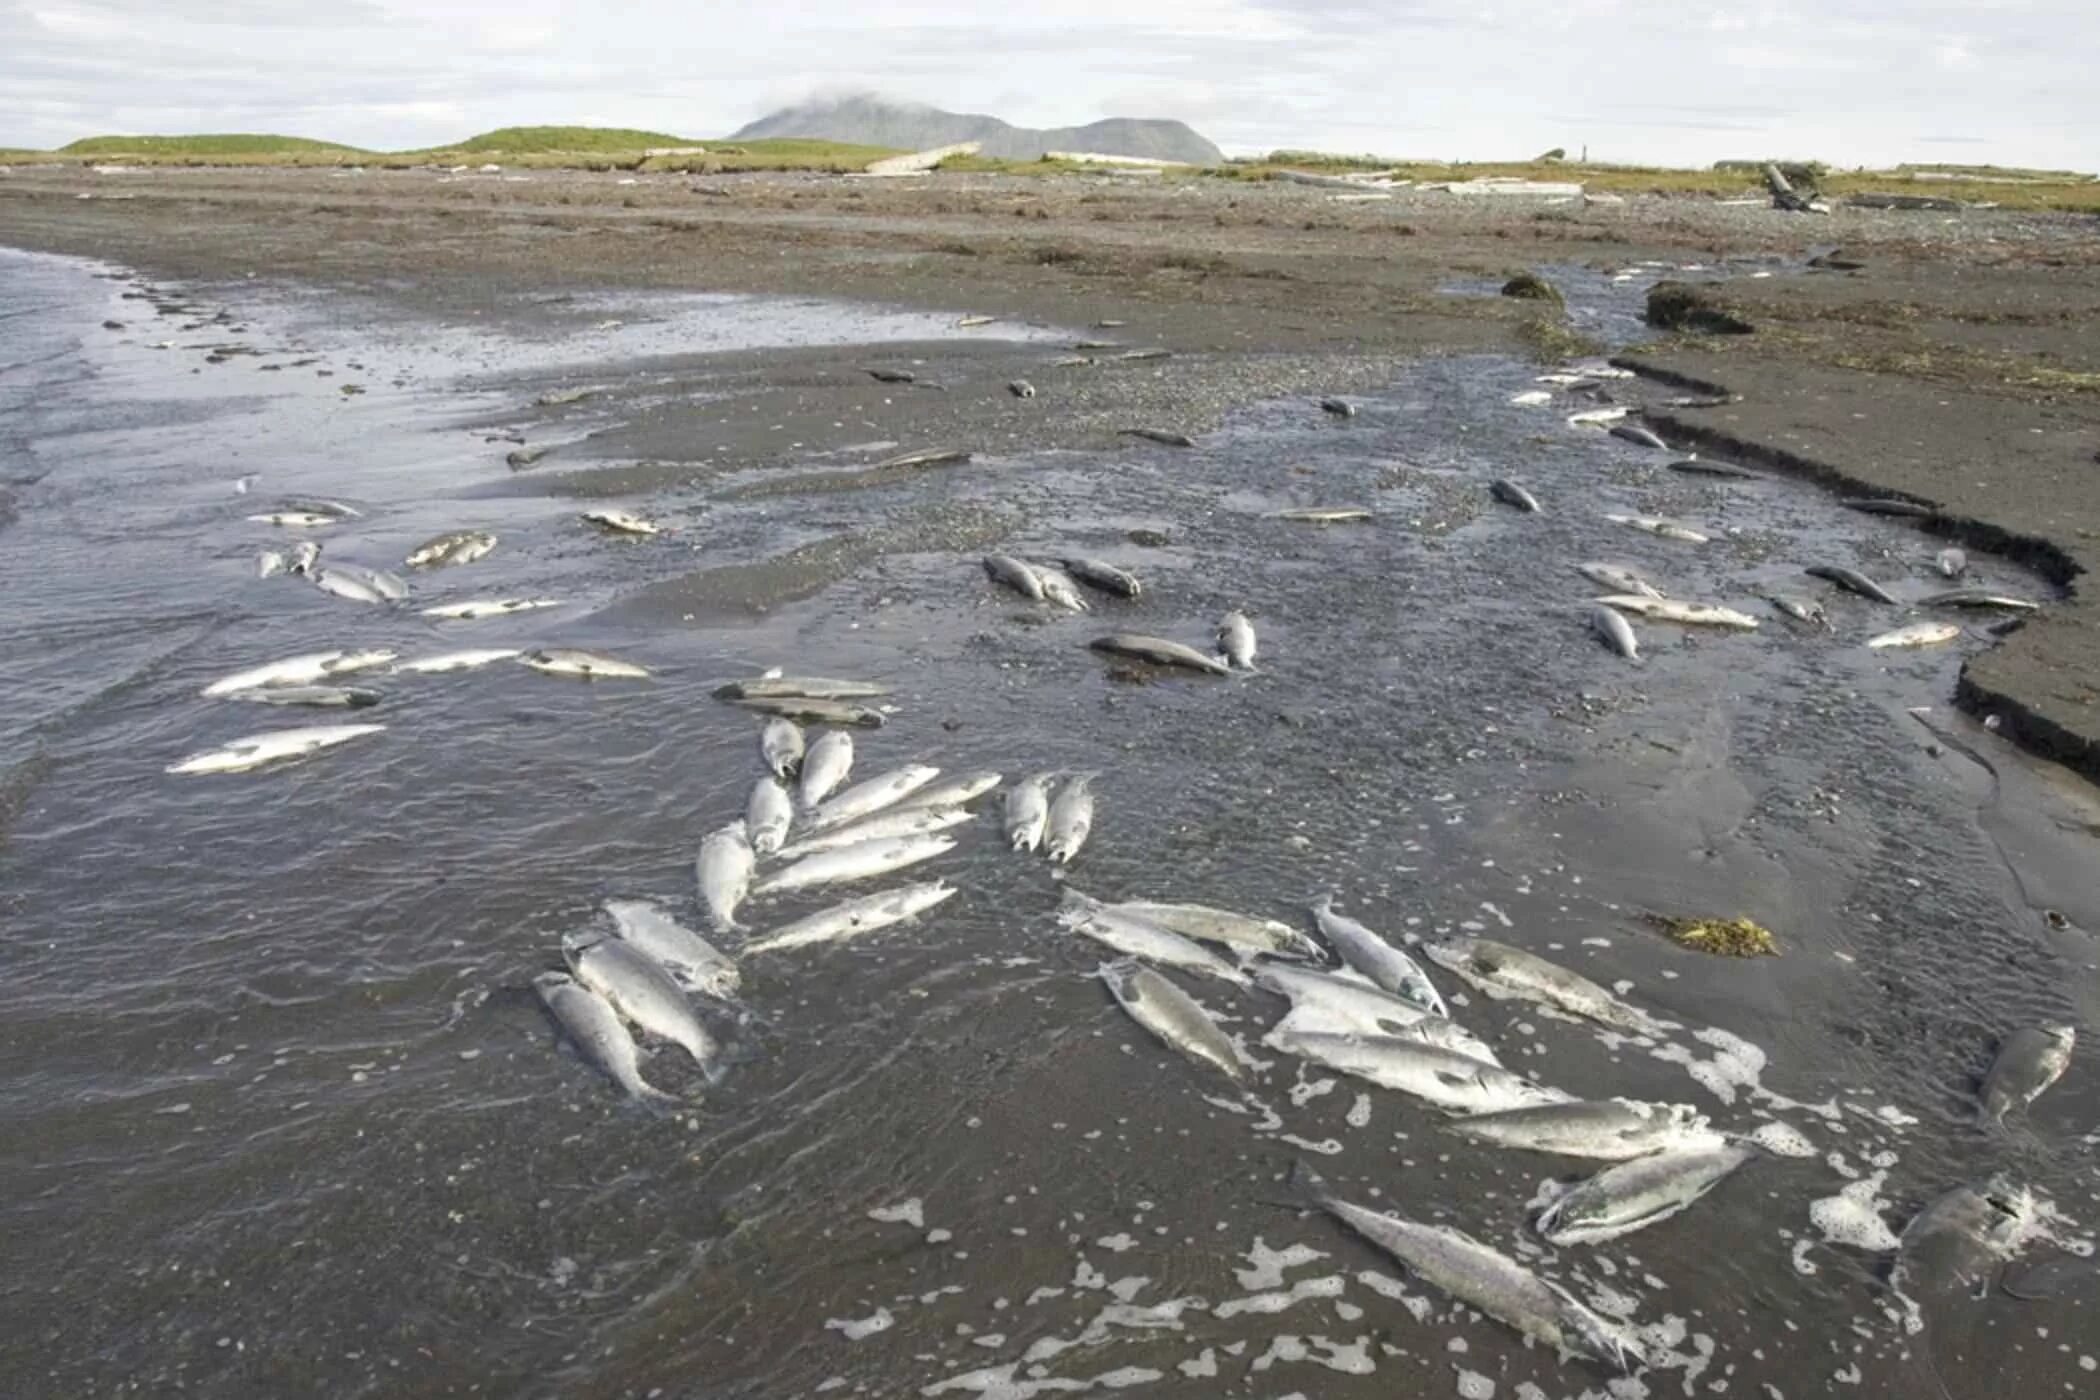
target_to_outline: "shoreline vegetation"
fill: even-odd
[[[514,169],[568,169],[709,175],[747,171],[854,174],[878,160],[908,153],[883,147],[801,138],[724,141],[639,130],[571,126],[499,128],[448,146],[393,152],[372,151],[320,140],[264,134],[90,137],[52,151],[0,148],[0,162],[16,165],[261,166],[381,169],[498,165]],[[1362,180],[1373,190],[1377,178],[1413,184],[1493,179],[1577,182],[1587,193],[1725,199],[1760,198],[1766,191],[1763,160],[1723,160],[1703,169],[1574,162],[1554,155],[1523,161],[1441,162],[1281,150],[1209,166],[1151,166],[1132,160],[1105,167],[1123,174],[1158,172],[1159,179],[1265,181],[1298,174]],[[1900,165],[1886,169],[1836,169],[1817,162],[1784,161],[1789,176],[1830,198],[1887,192],[2018,210],[2100,214],[2100,177],[2080,172],[1965,165]],[[1008,160],[954,155],[938,170],[1026,175],[1084,172],[1098,167],[1070,159]]]

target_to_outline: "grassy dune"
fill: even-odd
[[[180,136],[105,136],[80,139],[58,150],[57,155],[101,158],[122,156],[128,158],[184,158],[362,155],[357,148],[318,140],[272,134],[205,134]]]

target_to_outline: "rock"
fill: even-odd
[[[1748,334],[1754,329],[1750,324],[1718,304],[1709,288],[1675,281],[1663,281],[1651,288],[1647,301],[1646,320],[1656,329],[1696,331],[1719,334]]]
[[[1514,275],[1502,286],[1500,294],[1505,297],[1529,300],[1546,301],[1559,305],[1563,304],[1563,298],[1560,292],[1544,279],[1534,273],[1527,271]]]
[[[1156,548],[1167,546],[1170,542],[1169,536],[1164,531],[1143,528],[1127,531],[1126,537],[1133,545]]]

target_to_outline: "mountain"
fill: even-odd
[[[1035,159],[1050,151],[1088,152],[1212,164],[1223,161],[1220,149],[1180,121],[1112,118],[1076,127],[1037,129],[1016,127],[992,116],[955,113],[863,94],[790,106],[748,124],[732,136],[730,140],[806,137],[915,151],[968,141],[980,141],[985,156],[1012,159]]]

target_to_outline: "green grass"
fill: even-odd
[[[481,155],[533,155],[551,153],[594,154],[639,153],[647,148],[705,146],[705,141],[645,130],[580,126],[523,126],[495,129],[446,146],[430,148],[432,153],[453,152]]]
[[[208,134],[200,135],[166,136],[121,135],[84,138],[59,149],[57,155],[99,157],[130,156],[168,158],[283,156],[314,154],[362,154],[357,148],[312,139],[271,134]]]

